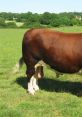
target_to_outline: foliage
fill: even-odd
[[[42,25],[38,22],[32,22],[28,21],[30,22],[26,22],[20,27],[23,28],[40,28],[38,27],[42,28],[40,27],[46,27]]]
[[[40,23],[45,25],[49,25],[51,21],[51,14],[48,12],[46,12],[42,14],[40,19]]]
[[[6,22],[6,27],[9,28],[17,28],[17,26],[15,22],[8,22],[7,24]]]
[[[0,18],[0,28],[5,27],[6,27],[5,19],[1,17]]]
[[[68,26],[75,26],[73,25],[79,26],[77,25],[81,26],[82,24],[82,12],[80,13],[76,12],[72,12],[66,13],[67,12],[56,14],[58,13],[54,13],[44,12],[43,14],[39,14],[30,12],[24,13],[9,13],[3,12],[1,13],[0,14],[0,27],[4,27],[3,28],[7,27],[7,28],[9,27],[16,28],[15,24],[10,24],[9,22],[9,26],[5,24],[4,19],[6,22],[6,20],[10,22],[10,21],[14,22],[13,21],[17,23],[18,22],[23,23],[24,25],[19,27],[23,28],[27,28],[25,27],[31,28],[33,24],[33,27],[53,27]],[[1,21],[2,20],[4,21]]]

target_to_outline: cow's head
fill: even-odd
[[[43,64],[39,64],[39,63],[35,65],[35,77],[39,79],[44,77],[43,68]]]

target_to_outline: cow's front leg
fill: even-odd
[[[28,83],[28,89],[27,89],[29,93],[30,94],[34,95],[35,93],[35,91],[33,87],[33,81],[34,83],[33,79],[34,81],[33,75],[30,79],[30,81]]]
[[[35,94],[35,92],[39,90],[38,81],[38,79],[43,78],[43,66],[40,64],[38,64],[34,67],[28,68],[27,71],[27,75],[29,79],[30,77],[30,81],[28,83],[28,92],[33,95]]]
[[[44,77],[43,66],[43,64],[39,62],[39,64],[38,62],[35,66],[35,77],[38,79],[40,79]]]
[[[37,77],[36,76],[37,75],[32,76],[33,82],[33,84],[32,85],[34,90],[37,91],[39,90],[38,81]]]
[[[38,81],[35,76],[34,74],[30,79],[30,81],[28,83],[28,92],[33,95],[35,94],[35,92],[39,90]]]
[[[38,82],[38,78],[36,74],[37,71],[36,71],[34,67],[28,67],[27,72],[26,73],[29,80],[28,85],[28,89],[27,89],[29,93],[30,94],[34,95],[36,91],[40,90],[39,89]]]
[[[35,67],[35,73],[32,77],[33,81],[33,89],[36,91],[40,90],[39,89],[38,83],[38,79],[44,78],[43,77],[44,75],[43,70],[43,66],[41,64],[37,64]]]
[[[27,71],[26,72],[28,80],[29,80],[27,85],[27,89],[28,93],[34,95],[35,93],[35,91],[33,87],[34,77],[33,77],[35,73],[35,69],[33,64],[32,66],[31,63],[34,64],[31,62],[30,61],[27,67]]]

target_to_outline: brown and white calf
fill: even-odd
[[[37,82],[37,78],[43,77],[43,75],[41,77],[41,73],[43,74],[43,69],[42,64],[41,64],[37,67],[36,64],[41,60],[42,60],[49,65],[54,69],[58,71],[58,72],[67,73],[75,73],[79,71],[82,67],[82,33],[67,33],[55,31],[48,29],[32,29],[28,31],[24,34],[24,36],[22,44],[22,58],[24,62],[26,65],[27,69],[26,73],[28,78],[29,78],[28,88],[28,92],[32,94],[36,93],[34,92],[40,89],[39,88]],[[41,72],[37,70],[36,70],[37,68],[40,69],[42,70]],[[38,73],[36,72],[38,71]]]

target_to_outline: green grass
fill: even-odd
[[[67,74],[62,75],[58,78],[56,78],[56,75],[54,71],[50,69],[44,69],[45,73],[45,77],[44,79],[39,81],[40,91],[35,94],[37,95],[32,96],[27,93],[26,89],[27,85],[25,71],[25,66],[19,71],[21,72],[17,74],[13,74],[12,71],[13,66],[16,64],[21,55],[21,44],[24,32],[27,30],[25,29],[0,29],[0,117],[82,117],[82,76],[77,75],[75,74],[71,75]],[[82,32],[82,27],[62,27],[60,28],[56,28],[56,30],[58,30],[66,32]]]

